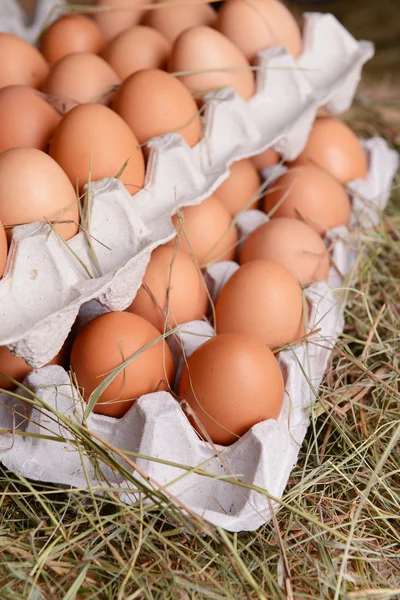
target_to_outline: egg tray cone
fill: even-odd
[[[117,179],[106,179],[92,184],[86,203],[90,202],[90,249],[82,231],[65,244],[44,222],[15,227],[5,273],[0,282],[0,346],[8,346],[13,353],[22,356],[32,367],[39,367],[49,362],[59,351],[84,303],[96,298],[111,310],[123,310],[130,305],[139,287],[152,251],[158,245],[174,237],[175,233],[170,218],[178,206],[197,204],[210,195],[229,174],[228,167],[232,162],[258,153],[271,146],[288,159],[294,159],[303,148],[319,107],[324,106],[332,113],[338,113],[349,108],[361,75],[362,66],[373,54],[373,45],[368,42],[357,42],[332,15],[305,14],[304,35],[304,52],[295,60],[284,48],[276,46],[261,52],[256,93],[247,103],[228,88],[209,96],[204,117],[204,137],[194,148],[189,148],[179,134],[169,134],[153,139],[144,188],[131,197]]]
[[[154,393],[141,397],[120,420],[91,413],[85,426],[118,449],[141,454],[135,460],[136,465],[146,476],[146,481],[135,471],[133,475],[159,490],[168,484],[168,494],[179,498],[180,503],[212,523],[231,531],[254,530],[271,517],[264,490],[277,499],[281,498],[309,425],[311,411],[333,347],[343,328],[344,293],[341,289],[343,278],[351,273],[358,254],[354,239],[346,227],[338,227],[327,232],[326,241],[334,244],[333,259],[336,268],[331,268],[328,281],[314,284],[306,291],[311,308],[309,331],[320,329],[309,341],[278,354],[285,381],[285,399],[279,418],[257,424],[233,445],[226,448],[211,445],[200,440],[176,400],[167,392]],[[37,408],[4,394],[0,394],[0,429],[9,431],[0,437],[2,463],[9,469],[31,479],[82,488],[93,486],[122,488],[120,498],[128,504],[138,500],[134,487],[106,466],[102,466],[102,474],[86,455],[82,458],[62,420],[69,417],[78,427],[82,424],[85,407],[65,370],[58,366],[47,366],[32,372],[25,380],[26,389],[18,389],[16,393],[29,398],[28,390],[32,390],[40,399],[42,408]],[[381,138],[375,138],[363,143],[369,159],[368,178],[351,183],[353,206],[352,221],[364,227],[379,224],[380,212],[387,205],[392,181],[399,165],[399,157]],[[214,332],[210,325],[202,320],[180,325],[180,340],[175,339],[172,349],[177,367],[177,379],[183,366],[182,343],[187,357]],[[206,280],[212,297],[215,301],[223,285],[238,267],[236,263],[227,261],[212,265],[207,271]],[[244,238],[268,217],[263,213],[254,209],[239,216],[238,226]],[[96,302],[89,302],[80,311],[80,326],[106,309]],[[182,465],[192,468],[198,466],[210,476],[184,471]],[[47,437],[56,436],[58,441],[32,436],[44,433]],[[239,486],[231,480],[249,483],[253,488]],[[150,457],[163,460],[169,464],[152,461]],[[54,420],[54,410],[60,417]]]

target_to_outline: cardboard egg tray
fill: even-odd
[[[139,287],[153,249],[176,235],[170,218],[177,208],[202,202],[227,178],[230,163],[272,147],[288,159],[296,158],[304,146],[318,109],[322,106],[335,115],[350,107],[363,65],[373,54],[372,43],[355,41],[332,15],[306,14],[304,28],[304,52],[296,61],[280,46],[260,52],[260,70],[257,75],[257,94],[247,103],[229,89],[209,96],[205,112],[203,138],[195,148],[189,148],[178,134],[169,134],[153,140],[144,189],[131,198],[119,181],[109,178],[93,184],[86,200],[85,214],[90,205],[90,247],[83,231],[65,244],[43,222],[15,227],[6,271],[0,283],[0,346],[4,344],[34,367],[41,367],[57,354],[76,319],[79,327],[100,312],[125,309],[131,303]],[[285,401],[279,420],[260,423],[229,448],[208,445],[199,439],[176,400],[165,391],[144,396],[119,420],[92,414],[87,423],[91,430],[120,449],[138,453],[135,463],[159,486],[165,486],[189,508],[214,523],[233,531],[253,530],[270,517],[266,496],[254,490],[229,483],[228,477],[260,487],[276,498],[281,497],[307,429],[309,417],[331,350],[343,325],[343,298],[337,290],[354,262],[356,250],[345,227],[330,231],[327,237],[335,242],[333,258],[336,269],[331,269],[329,282],[312,285],[306,292],[311,305],[309,329],[321,329],[314,340],[281,353],[279,358],[285,377]],[[82,457],[66,428],[54,418],[53,410],[81,423],[84,409],[65,369],[57,366],[39,368],[28,376],[24,384],[41,398],[43,409],[33,408],[6,394],[0,394],[1,458],[4,466],[31,479],[79,487],[105,484],[88,457]],[[379,211],[386,205],[398,158],[380,138],[366,142],[369,159],[369,179],[353,183],[353,222],[359,221],[367,226],[377,222]],[[180,326],[180,342],[172,340],[178,375],[182,367],[181,343],[187,356],[214,332],[208,323],[197,321]],[[214,264],[205,274],[213,299],[236,267],[234,262]],[[121,498],[129,504],[137,497],[128,482],[118,479],[113,471],[103,467],[103,480],[121,490]],[[237,225],[244,237],[267,217],[259,211],[250,211],[239,216]],[[211,477],[186,472],[174,465],[201,466]],[[63,442],[34,436],[43,432],[63,438]],[[169,461],[169,465],[152,461],[150,457]]]

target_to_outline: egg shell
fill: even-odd
[[[247,100],[252,96],[255,90],[255,80],[249,64],[242,52],[229,40],[219,32],[205,26],[200,26],[185,31],[178,37],[173,46],[169,61],[169,71],[180,73],[188,71],[204,71],[185,75],[179,75],[179,78],[197,98],[201,99],[205,93],[227,87],[233,89],[243,98]]]
[[[47,77],[49,72],[49,67],[45,59],[35,47],[22,39],[12,34],[6,33],[0,33],[0,88],[11,85],[26,85],[35,88],[40,88]]]
[[[208,297],[204,280],[193,260],[188,254],[178,251],[171,247],[160,246],[153,251],[140,288],[134,300],[127,310],[141,316],[151,323],[160,331],[172,328],[179,324],[195,320],[199,320],[206,314],[208,303]]]
[[[133,195],[143,187],[145,171],[143,154],[134,134],[122,118],[110,109],[104,106],[96,104],[82,104],[72,109],[64,117],[54,132],[50,145],[49,153],[66,172],[71,182],[75,185],[78,179],[80,190],[87,183],[90,164],[90,159],[92,155],[91,176],[92,181],[97,181],[107,177],[115,177],[127,161],[127,165],[120,177],[129,192]]]
[[[90,395],[109,374],[131,356],[161,336],[156,328],[140,316],[127,312],[112,312],[98,316],[87,324],[79,333],[72,347],[70,362],[85,400],[89,399]],[[94,407],[94,412],[115,417],[122,417],[139,396],[168,388],[167,382],[172,381],[174,370],[172,354],[165,340],[160,340],[149,347],[134,358],[103,392]]]
[[[202,344],[189,358],[182,374],[179,386],[179,394],[189,405],[194,414],[190,419],[193,425],[203,438],[210,438],[212,442],[223,445],[229,445],[235,442],[254,425],[267,419],[277,419],[282,407],[284,395],[284,382],[280,368],[274,355],[267,347],[252,336],[241,333],[226,333],[214,337]]]
[[[18,387],[5,376],[6,375],[21,383],[30,372],[32,372],[33,368],[27,364],[23,358],[15,355],[5,346],[0,346],[0,388],[4,390],[11,391]],[[44,366],[53,365],[62,365],[66,366],[67,360],[67,343],[61,349],[57,355],[49,362]]]
[[[250,159],[244,159],[233,163],[230,167],[230,175],[214,192],[217,198],[223,203],[225,207],[232,216],[244,210],[248,210],[256,207],[258,203],[258,192],[261,182],[257,171]]]
[[[175,132],[183,136],[189,146],[193,146],[200,140],[201,132],[201,124],[197,106],[187,88],[177,79],[169,74],[157,69],[140,70],[126,79],[117,92],[112,102],[112,109],[123,118],[135,134],[141,145],[155,137],[166,133]]]
[[[258,172],[262,170],[262,169],[270,167],[275,165],[279,163],[281,159],[280,155],[276,151],[271,148],[268,148],[263,152],[250,158]]]
[[[171,43],[158,31],[149,27],[139,25],[128,29],[121,33],[107,44],[101,54],[102,56],[118,75],[122,81],[137,71],[144,69],[162,69],[166,66],[171,47]]]
[[[330,265],[329,255],[322,239],[309,225],[297,219],[285,218],[275,218],[261,225],[250,234],[243,246],[240,256],[240,264],[244,264],[253,260],[262,259],[273,261],[282,265],[303,285],[316,281],[327,279]]]
[[[318,117],[315,122],[304,150],[296,160],[288,165],[293,166],[315,164],[325,170],[342,183],[346,184],[353,180],[366,177],[368,170],[367,157],[355,133],[344,123],[334,118],[328,117]]]
[[[99,102],[105,104],[110,100],[110,94],[113,87],[120,84],[120,79],[111,67],[105,60],[98,56],[90,53],[79,52],[69,54],[57,62],[52,69],[42,89],[45,93],[64,98],[71,99],[75,102],[80,103]]]
[[[49,63],[56,63],[65,56],[78,52],[87,52],[97,54],[100,52],[103,46],[103,35],[98,25],[91,19],[83,15],[75,14],[69,14],[61,17],[51,24],[42,35],[40,41],[40,50],[42,54]]]
[[[245,333],[253,335],[270,347],[280,347],[295,341],[302,316],[302,291],[298,282],[288,270],[280,264],[265,260],[254,260],[243,265],[235,272],[222,289],[215,306],[217,333]]]
[[[182,32],[190,28],[203,25],[208,26],[214,26],[216,19],[216,14],[212,7],[206,4],[187,1],[179,5],[178,4],[162,7],[162,4],[166,4],[171,0],[163,0],[154,3],[161,7],[148,11],[144,18],[143,23],[159,31],[172,43],[177,39]]]
[[[46,150],[50,138],[55,128],[61,120],[61,115],[35,90],[30,87],[17,85],[0,88],[0,152],[16,147],[36,148],[40,150]]]
[[[12,148],[0,154],[0,219],[4,225],[16,225],[46,220],[53,221],[74,221],[70,223],[60,223],[55,226],[55,230],[66,240],[74,236],[78,232],[79,210],[75,191],[64,171],[60,167],[53,159],[43,152],[37,149],[25,148]],[[8,229],[7,236],[10,240],[12,229]]]
[[[107,9],[94,14],[94,18],[101,30],[105,41],[108,42],[125,30],[138,24],[141,20],[145,12],[139,8],[141,4],[146,4],[141,0],[97,0],[96,7]],[[106,10],[108,9],[116,9],[114,10]]]
[[[217,19],[216,28],[236,45],[250,62],[255,62],[259,51],[275,45],[283,45],[295,58],[302,52],[302,41],[300,29],[295,19],[287,7],[278,0],[226,0],[220,8]]]
[[[212,195],[199,205],[186,207],[180,210],[180,215],[175,215],[172,220],[179,237],[178,249],[189,254],[194,257],[202,268],[211,263],[226,260],[233,260],[235,255],[238,236],[236,228],[232,224],[231,217],[222,203],[216,196]],[[168,245],[172,246],[176,245],[176,239],[169,241]]]
[[[7,239],[4,227],[1,221],[0,222],[0,278],[1,278],[4,272],[7,259],[8,249]]]
[[[333,177],[328,173],[315,166],[299,166],[291,169],[273,182],[271,189],[267,191],[264,201],[264,210],[267,214],[278,206],[271,216],[275,218],[280,217],[299,218],[307,223],[320,234],[324,234],[327,229],[349,224],[351,209],[350,201],[343,186]]]

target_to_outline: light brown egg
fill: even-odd
[[[93,182],[106,177],[116,177],[124,165],[128,161],[127,165],[120,178],[129,192],[133,195],[143,187],[145,171],[143,154],[134,134],[126,123],[115,113],[110,109],[104,106],[95,104],[83,104],[74,108],[66,114],[55,131],[51,140],[49,153],[66,172],[71,182],[75,185],[78,179],[80,190],[87,183],[90,163],[90,157],[92,157],[92,165],[91,178]]]
[[[197,71],[201,72],[184,75],[179,75],[179,78],[196,97],[201,99],[205,93],[227,87],[233,89],[243,98],[247,100],[252,96],[255,90],[255,80],[247,60],[240,50],[229,40],[219,32],[205,26],[201,26],[184,31],[175,42],[169,60],[169,71],[179,73]]]
[[[40,50],[48,63],[56,63],[65,56],[78,52],[87,52],[97,54],[101,51],[103,44],[103,35],[98,25],[92,19],[79,14],[67,14],[58,19],[48,27],[41,37],[40,42]]]
[[[268,149],[261,153],[252,157],[250,159],[254,165],[258,172],[262,170],[262,169],[270,167],[275,165],[279,163],[281,159],[280,155],[276,151],[269,147]]]
[[[4,272],[7,259],[8,252],[8,248],[7,239],[4,227],[1,221],[0,222],[0,278],[1,278]]]
[[[196,259],[200,267],[204,267],[210,263],[234,259],[238,237],[236,228],[232,224],[231,217],[221,201],[217,197],[212,195],[197,206],[186,207],[180,210],[181,216],[175,215],[172,220],[179,237],[179,250],[188,253]],[[176,239],[167,243],[171,246],[175,246]]]
[[[35,90],[27,86],[8,86],[0,89],[0,152],[15,147],[26,147],[46,150],[50,138],[55,128],[61,120],[61,115]]]
[[[355,133],[345,124],[335,118],[327,117],[318,117],[315,122],[310,134],[306,147],[298,158],[292,162],[291,166],[315,164],[325,170],[344,184],[358,178],[366,178],[368,170],[367,157]]]
[[[275,218],[261,225],[250,234],[243,246],[240,256],[240,264],[244,264],[253,260],[262,259],[276,262],[282,265],[303,285],[315,281],[327,279],[330,265],[328,252],[320,236],[309,225],[297,219],[285,218]]]
[[[172,328],[179,324],[200,319],[204,316],[207,310],[208,300],[204,279],[190,256],[171,247],[161,246],[153,251],[141,286],[134,300],[127,310],[141,316],[151,323],[160,331]]]
[[[125,80],[112,101],[112,109],[123,118],[135,134],[140,144],[144,144],[152,138],[170,132],[176,132],[183,136],[189,146],[193,146],[200,140],[201,132],[201,124],[197,106],[187,89],[180,81],[169,74],[157,69],[147,69],[136,72]]]
[[[33,369],[32,367],[28,365],[22,357],[14,355],[5,345],[0,348],[0,388],[9,391],[15,390],[17,386],[5,376],[8,376],[21,383],[25,378]],[[60,351],[46,366],[51,365],[59,365],[64,366],[67,361],[67,345],[65,344]]]
[[[222,5],[219,11],[216,26],[218,30],[232,41],[243,53],[249,62],[254,62],[259,51],[275,45],[283,45],[295,58],[302,52],[302,42],[300,29],[295,19],[286,6],[278,0],[227,0]]]
[[[190,28],[204,25],[207,26],[213,26],[216,20],[216,14],[212,7],[206,4],[201,4],[188,0],[180,5],[176,4],[163,7],[148,11],[145,16],[143,23],[159,31],[172,43],[175,41],[182,32]],[[161,6],[170,2],[170,0],[160,0],[154,3]]]
[[[0,33],[0,88],[11,85],[26,85],[35,88],[40,88],[47,77],[49,72],[49,68],[44,58],[36,48],[22,39],[12,34],[6,33]]]
[[[158,31],[149,27],[143,26],[137,26],[126,30],[110,41],[108,45],[102,50],[102,56],[118,75],[122,81],[137,71],[144,69],[162,69],[166,66],[171,47],[171,43]]]
[[[60,167],[53,159],[40,150],[27,148],[12,148],[0,154],[0,219],[4,225],[15,225],[47,220],[52,221],[73,221],[69,223],[60,223],[55,226],[55,230],[66,240],[74,236],[78,232],[79,214],[78,205],[75,191],[64,171]],[[7,236],[10,240],[12,229],[8,229]]]
[[[328,173],[314,166],[302,166],[293,168],[273,182],[271,189],[267,193],[264,200],[264,211],[268,213],[278,205],[271,218],[282,217],[299,218],[307,223],[322,236],[327,229],[342,225],[348,225],[351,211],[351,204],[345,190],[339,182]]]
[[[264,260],[254,260],[243,265],[235,272],[222,289],[215,306],[216,316],[216,329],[218,334],[230,332],[235,333],[247,333],[255,336],[262,342],[271,347],[280,347],[294,341],[299,328],[302,315],[302,291],[298,282],[288,270],[280,264]]]
[[[110,373],[130,357],[161,336],[156,328],[140,316],[127,312],[112,312],[98,316],[87,324],[79,333],[73,344],[70,361],[72,370],[76,376],[84,398],[87,402],[90,395]],[[165,340],[159,340],[138,355],[114,379],[101,395],[94,408],[94,412],[115,417],[122,417],[140,396],[167,388],[166,382],[173,379],[174,369],[172,355]]]
[[[106,43],[125,30],[138,24],[146,11],[140,10],[140,4],[147,4],[142,0],[97,0],[96,7],[107,9],[94,15],[94,18],[101,30]],[[109,9],[116,9],[114,10],[106,10]]]
[[[114,86],[120,85],[120,79],[107,62],[97,55],[83,52],[70,54],[66,56],[56,63],[50,73],[42,89],[45,93],[64,98],[71,99],[78,103],[99,102],[105,104],[110,101],[110,94]]]
[[[230,175],[214,192],[215,196],[223,203],[225,207],[232,216],[244,210],[248,210],[257,207],[258,201],[257,197],[260,184],[260,179],[257,170],[249,159],[244,159],[233,163],[230,167]]]
[[[205,440],[209,438],[216,444],[229,445],[235,442],[255,424],[268,419],[277,419],[282,407],[284,395],[284,382],[279,365],[271,351],[254,337],[243,333],[226,333],[214,337],[203,344],[190,356],[182,374],[179,387],[179,394],[189,405],[194,414],[190,419],[194,427]]]

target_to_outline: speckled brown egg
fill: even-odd
[[[200,346],[189,358],[182,374],[179,387],[179,395],[186,401],[190,408],[187,412],[192,423],[203,439],[210,440],[216,444],[229,445],[235,442],[253,426],[262,421],[269,419],[277,419],[282,407],[284,395],[284,383],[281,371],[277,361],[271,351],[261,342],[252,336],[241,333],[226,333],[212,338]]]
[[[275,45],[283,45],[295,58],[302,52],[302,42],[300,30],[295,19],[283,2],[276,0],[226,0],[220,8],[217,19],[216,28],[233,42],[243,53],[250,62],[254,62],[259,51]]]
[[[6,225],[15,225],[47,220],[52,221],[71,221],[67,223],[59,222],[54,229],[65,239],[69,239],[77,233],[79,221],[79,210],[75,191],[65,173],[53,159],[40,150],[28,148],[12,148],[0,154],[0,220]],[[8,229],[6,234],[10,239],[12,229]]]
[[[95,54],[81,52],[67,55],[55,64],[50,73],[42,89],[45,93],[64,98],[71,99],[77,103],[81,103],[98,102],[106,105],[110,99],[110,95],[114,87],[120,84],[120,79],[107,62],[103,59]]]
[[[94,18],[101,30],[106,43],[125,30],[138,24],[146,12],[140,9],[140,4],[146,4],[141,0],[97,0],[96,7],[106,9],[95,14]],[[115,9],[113,10],[106,10],[108,9]]]
[[[189,146],[193,146],[199,141],[201,134],[201,125],[197,106],[187,89],[180,81],[169,74],[157,69],[147,69],[136,72],[125,80],[112,101],[112,107],[115,112],[120,115],[133,131],[141,145],[155,137],[167,133],[173,132],[181,134]]]
[[[40,94],[29,86],[17,86],[8,86],[0,89],[0,152],[16,147],[36,148],[40,150],[46,150],[50,138],[55,128],[61,120],[61,116]]]
[[[299,157],[290,166],[315,164],[325,170],[341,182],[345,184],[355,179],[366,177],[368,170],[367,156],[354,132],[344,123],[334,118],[328,117],[321,117],[316,119],[305,148]]]
[[[221,201],[215,196],[211,196],[196,206],[185,207],[172,219],[178,234],[179,240],[178,249],[194,257],[202,268],[211,263],[226,260],[233,260],[235,255],[238,237],[236,228],[232,224],[231,217]],[[172,246],[176,244],[176,239],[167,243]]]
[[[159,31],[172,43],[175,41],[182,32],[190,28],[204,25],[207,26],[213,26],[216,20],[216,14],[210,5],[187,1],[185,3],[172,5],[169,0],[160,0],[154,3],[161,7],[148,11],[144,18],[144,23],[149,26]]]
[[[42,54],[49,63],[55,63],[65,56],[78,52],[87,52],[97,54],[101,51],[103,44],[103,35],[98,25],[91,19],[83,15],[77,14],[67,14],[58,19],[48,27],[41,37],[39,47]]]
[[[101,395],[94,407],[94,412],[115,417],[122,417],[136,400],[142,395],[165,389],[173,377],[174,369],[172,355],[165,340],[154,341],[162,335],[154,326],[138,315],[127,312],[112,312],[98,316],[87,324],[79,333],[73,344],[70,362],[85,400],[89,399],[90,395],[111,372],[136,353],[138,354],[114,379]],[[142,352],[146,345],[155,342]]]
[[[179,324],[203,318],[207,310],[208,297],[204,280],[193,260],[187,253],[176,251],[173,247],[159,246],[153,252],[142,283],[133,302],[127,310],[141,316],[151,323],[160,331],[172,328]]]
[[[8,248],[7,239],[4,227],[1,221],[0,222],[0,278],[1,278],[4,272],[7,259],[8,252]]]
[[[273,210],[272,218],[282,217],[299,218],[307,223],[320,234],[324,234],[327,229],[342,225],[348,225],[351,211],[350,201],[343,186],[333,177],[328,173],[315,166],[301,166],[293,168],[273,182],[264,199],[264,211],[268,213]]]
[[[254,260],[243,265],[234,273],[222,289],[215,305],[217,333],[245,333],[253,335],[270,347],[280,347],[295,341],[302,316],[302,291],[298,282],[288,270],[280,264],[265,260]]]
[[[120,34],[108,43],[102,52],[102,56],[118,75],[122,81],[134,73],[142,69],[162,69],[166,66],[171,47],[171,43],[158,31],[149,27],[139,25],[128,29]]]
[[[173,46],[169,61],[169,71],[177,73],[191,72],[187,74],[180,74],[179,78],[194,95],[198,100],[202,99],[205,93],[223,88],[232,88],[243,98],[247,100],[252,96],[255,90],[255,80],[249,64],[242,52],[227,38],[217,31],[205,26],[201,26],[186,30],[178,37]]]
[[[244,210],[248,210],[257,207],[258,201],[258,193],[261,182],[257,171],[254,165],[249,159],[244,159],[233,163],[230,167],[230,175],[214,192],[215,196],[223,203],[225,207],[232,216]]]
[[[263,259],[276,262],[282,265],[303,285],[320,280],[327,280],[330,262],[327,250],[319,234],[304,222],[297,219],[285,218],[275,218],[261,225],[250,234],[243,246],[240,256],[240,264],[244,264],[252,260]]]
[[[47,77],[49,72],[49,68],[45,59],[35,47],[22,39],[12,34],[6,33],[0,33],[0,88],[11,85],[26,85],[35,88],[40,88]]]
[[[139,146],[137,139],[132,131],[122,118],[110,109],[104,106],[95,104],[83,104],[74,108],[66,114],[56,129],[51,140],[49,153],[64,170],[75,186],[78,179],[80,190],[87,183],[91,158],[92,167],[91,176],[92,181],[97,181],[103,178],[117,176],[127,161],[126,167],[120,177],[129,192],[133,195],[143,187],[145,171],[143,154]]]

